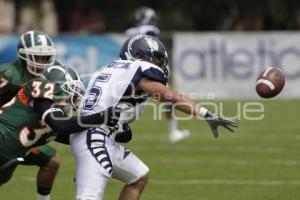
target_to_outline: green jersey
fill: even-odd
[[[30,78],[19,61],[14,61],[16,62],[1,64],[0,67],[0,77],[5,79],[5,82],[0,89],[4,88],[5,86],[5,94],[2,94],[1,98],[0,99],[0,106],[1,106],[11,100],[15,95],[20,88],[22,84],[30,80]]]
[[[3,92],[0,98],[0,106],[1,106],[10,101],[16,94],[22,85],[24,83],[28,81],[33,78],[27,72],[26,67],[22,66],[21,62],[18,60],[14,61],[16,62],[1,64],[0,67],[0,77],[2,80],[1,79],[0,90],[5,89],[4,95]],[[54,65],[58,65],[60,63],[56,61],[55,61]]]
[[[7,158],[7,159],[19,157],[24,157],[29,150],[33,147],[45,144],[55,138],[50,128],[46,124],[41,121],[41,116],[34,112],[32,105],[33,99],[43,98],[53,100],[62,94],[62,90],[53,83],[46,80],[38,79],[32,79],[23,85],[14,98],[3,106],[0,111],[0,155]]]

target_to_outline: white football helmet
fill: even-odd
[[[35,76],[40,76],[45,70],[47,68],[53,65],[55,61],[56,53],[56,49],[50,37],[45,33],[37,31],[29,31],[20,36],[20,40],[18,46],[18,56],[23,66],[27,66],[26,67],[29,72],[30,73]]]

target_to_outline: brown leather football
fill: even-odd
[[[271,98],[277,96],[282,90],[285,84],[285,77],[282,71],[278,68],[273,67],[269,67],[263,71],[258,77],[256,81],[256,91],[259,96],[263,98]]]

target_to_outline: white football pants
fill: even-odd
[[[149,170],[147,166],[136,156],[132,152],[113,140],[103,129],[97,128],[91,128],[80,133],[71,135],[70,140],[72,151],[77,163],[76,174],[76,200],[102,200],[105,188],[110,178],[114,178],[123,182],[127,185],[131,184],[147,174]]]

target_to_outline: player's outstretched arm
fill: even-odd
[[[97,125],[106,124],[109,126],[113,126],[117,124],[118,118],[120,114],[118,110],[111,107],[104,111],[85,116],[75,116],[70,118],[65,115],[63,111],[59,108],[53,106],[53,101],[48,99],[35,99],[33,103],[33,108],[41,117],[43,121],[47,123],[53,131],[57,134],[64,135],[68,135],[74,133],[79,132],[93,125]]]
[[[175,91],[170,89],[163,84],[159,82],[151,80],[147,78],[143,78],[138,85],[138,89],[139,89],[147,93],[161,102],[169,102],[176,105],[175,108],[179,110],[188,114],[192,114],[196,116],[200,116],[204,118],[208,123],[214,136],[214,137],[218,137],[218,126],[222,126],[233,133],[235,127],[239,127],[237,123],[220,116],[212,113],[205,108],[201,106],[191,99],[186,96]]]

